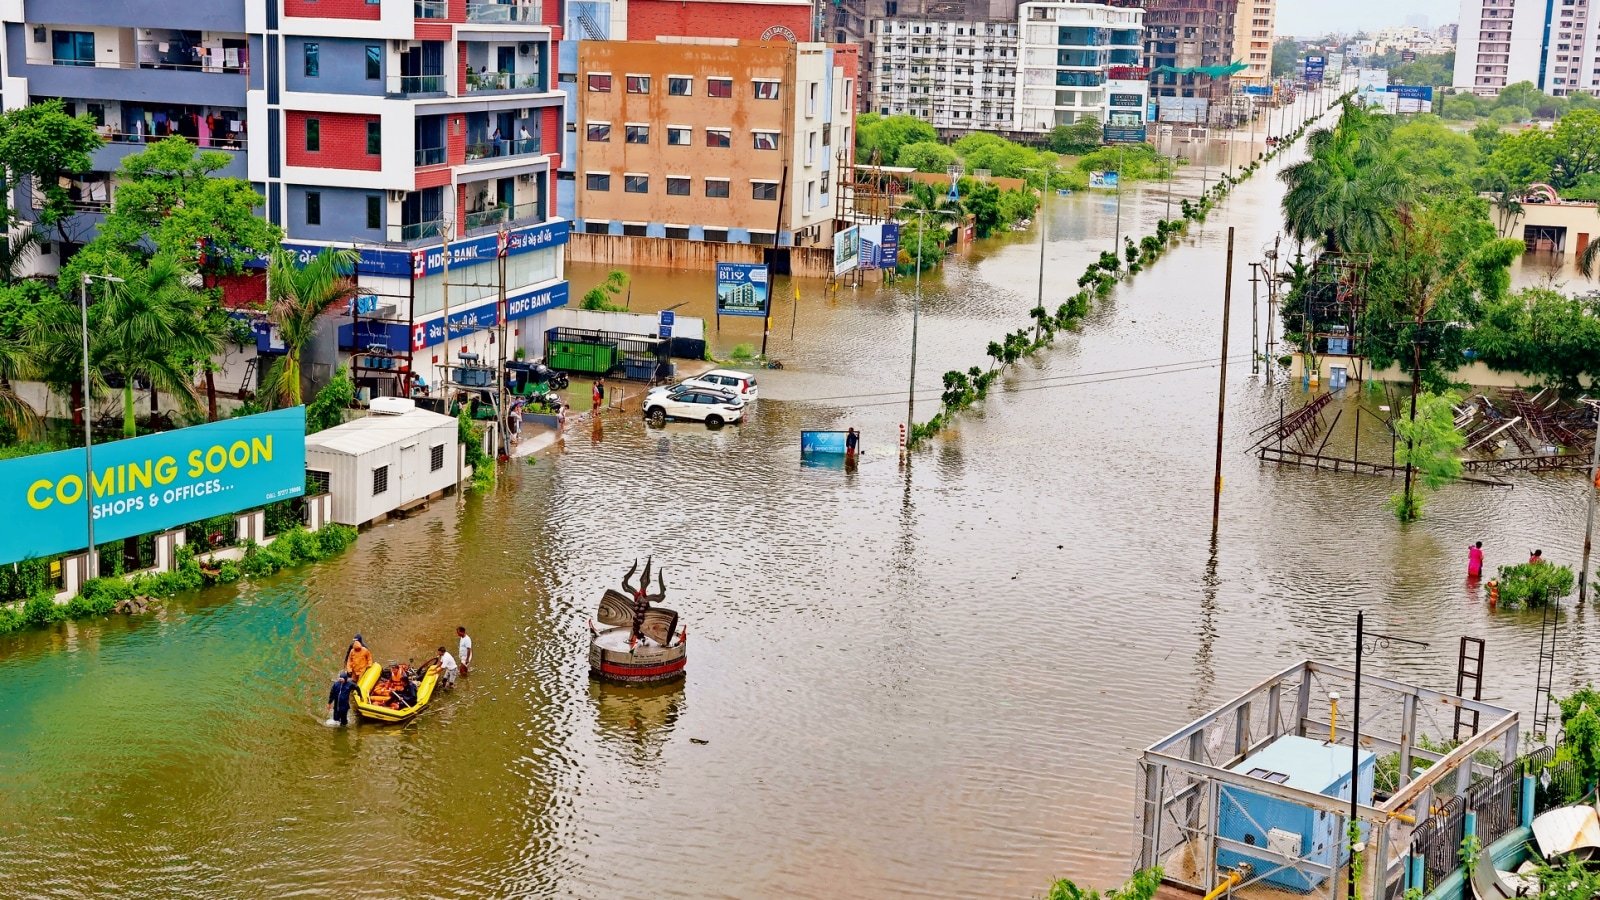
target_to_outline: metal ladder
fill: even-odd
[[[241,380],[237,397],[242,400],[246,398],[247,392],[252,392],[259,360],[259,356],[247,359],[246,367]]]
[[[1481,639],[1465,636],[1460,638],[1456,692],[1459,697],[1481,700],[1482,680],[1484,665],[1485,642]],[[1458,743],[1463,739],[1463,724],[1470,728],[1469,736],[1477,735],[1479,726],[1479,713],[1476,709],[1468,711],[1457,705],[1454,715],[1453,740]],[[1469,686],[1472,694],[1466,693]]]
[[[1536,683],[1533,730],[1535,738],[1546,739],[1548,731],[1556,654],[1556,642],[1559,619],[1559,606],[1553,602],[1544,607],[1541,628],[1541,636]]]

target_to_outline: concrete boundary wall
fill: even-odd
[[[567,247],[569,262],[596,263],[619,268],[650,266],[687,270],[713,270],[717,262],[744,263],[762,263],[764,249],[761,245],[709,242],[621,235],[590,234],[573,232]],[[832,274],[832,247],[796,247],[790,248],[792,273],[801,277],[825,278]]]

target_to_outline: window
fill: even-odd
[[[648,236],[648,226],[644,223],[623,223],[623,234],[629,236],[636,236],[643,237]]]
[[[609,234],[609,221],[586,221],[584,225],[584,233],[591,234]]]
[[[373,497],[387,492],[388,487],[387,483],[388,467],[388,465],[377,467],[372,470],[372,491]]]
[[[305,224],[309,226],[317,226],[321,224],[321,192],[307,192],[305,196]]]
[[[367,80],[380,80],[382,76],[382,45],[365,45],[365,76]]]
[[[708,96],[716,98],[732,98],[732,80],[729,78],[707,78],[707,92]]]
[[[609,74],[589,74],[587,80],[588,90],[592,92],[610,92],[612,76]]]
[[[815,115],[816,111],[818,91],[818,82],[809,82],[807,86],[808,88],[807,109],[806,116],[811,116]]]
[[[754,150],[778,150],[778,133],[767,131],[756,131],[752,133]]]
[[[706,128],[706,146],[714,148],[727,148],[731,147],[731,130],[727,129],[718,129]]]
[[[676,177],[668,176],[666,182],[666,194],[674,196],[690,196],[691,179],[687,177]]]
[[[604,192],[609,190],[610,178],[610,174],[594,173],[586,173],[586,188],[591,191]]]
[[[303,46],[304,58],[304,77],[320,77],[320,48],[317,42],[305,42]]]
[[[307,118],[305,122],[305,148],[307,152],[320,152],[320,118]]]
[[[673,226],[669,225],[665,227],[665,234],[668,239],[675,239],[686,240],[690,238],[689,228],[684,226]]]
[[[815,163],[818,136],[816,132],[810,132],[807,136],[806,164],[811,165]]]
[[[709,198],[729,198],[729,187],[730,183],[728,179],[717,179],[707,178],[705,181],[705,196]]]
[[[667,144],[670,146],[686,146],[690,145],[692,137],[692,129],[685,127],[671,127],[669,126],[667,130]]]
[[[378,195],[367,195],[365,199],[366,203],[366,227],[370,230],[377,230],[382,228],[383,199]]]
[[[853,79],[844,79],[844,89],[841,95],[840,112],[849,112],[851,108],[851,104],[853,96]]]
[[[692,78],[684,76],[668,76],[668,92],[670,96],[692,96]]]
[[[381,121],[369,120],[366,125],[366,151],[368,155],[377,156],[382,156]]]
[[[601,122],[592,122],[587,124],[587,140],[591,142],[609,142],[610,128],[609,123]]]
[[[777,200],[778,190],[779,185],[778,182],[756,181],[752,183],[752,198],[755,200],[768,200],[773,201]]]
[[[769,100],[777,100],[779,97],[779,82],[773,81],[761,81],[759,80],[754,82],[754,95],[755,99]]]
[[[649,144],[649,125],[625,125],[625,142],[632,144]]]
[[[438,471],[442,469],[444,465],[444,460],[445,444],[439,444],[431,447],[430,454],[430,471]]]
[[[307,479],[305,495],[309,497],[329,493],[331,481],[330,472],[317,470],[307,470],[306,475]]]
[[[648,94],[651,80],[649,76],[630,75],[626,77],[626,89],[628,93],[639,94]]]
[[[649,179],[647,175],[635,174],[625,174],[624,191],[630,193],[648,193],[648,183]]]

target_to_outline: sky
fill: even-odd
[[[1279,36],[1311,37],[1337,30],[1352,34],[1359,30],[1372,31],[1382,27],[1406,25],[1407,16],[1426,15],[1429,28],[1459,21],[1460,0],[1338,0],[1332,3],[1325,0],[1281,0],[1277,12],[1276,31]]]

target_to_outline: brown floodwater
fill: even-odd
[[[900,469],[893,448],[905,407],[912,296],[910,283],[833,289],[805,282],[796,308],[781,280],[771,350],[787,368],[760,374],[762,397],[749,423],[719,431],[612,416],[530,465],[506,466],[495,489],[368,532],[339,560],[169,603],[150,617],[67,624],[0,640],[0,880],[13,896],[68,897],[1030,898],[1059,875],[1108,886],[1126,875],[1132,846],[1134,759],[1140,748],[1272,671],[1306,657],[1348,662],[1356,608],[1377,628],[1430,643],[1368,655],[1372,671],[1449,689],[1461,634],[1487,640],[1485,700],[1531,708],[1538,620],[1488,610],[1463,578],[1467,543],[1483,539],[1491,565],[1519,560],[1532,548],[1574,564],[1583,542],[1582,478],[1520,475],[1510,489],[1458,484],[1431,496],[1425,520],[1401,528],[1383,506],[1394,479],[1266,468],[1246,453],[1250,430],[1307,399],[1300,387],[1250,377],[1249,262],[1274,238],[1279,189],[1268,168],[1162,260],[1097,306],[1081,328],[1004,375],[988,400]],[[990,241],[923,282],[917,416],[931,415],[942,371],[985,364],[984,345],[1026,322],[1037,288],[1038,245],[1031,231]],[[665,566],[670,601],[689,629],[689,674],[682,685],[644,690],[596,685],[586,677],[586,623],[602,590],[647,553]],[[322,696],[352,633],[363,632],[380,660],[427,657],[463,623],[474,633],[477,665],[459,688],[408,727],[324,728]],[[1115,232],[1114,199],[1082,194],[1052,199],[1044,299],[1053,309]],[[1227,226],[1237,228],[1222,522],[1213,541],[1210,511]],[[709,309],[709,276],[634,272],[634,309]],[[861,427],[867,453],[856,471],[800,464],[799,429]],[[1564,629],[1558,690],[1595,677],[1587,610],[1574,613]],[[1147,234],[1165,209],[1162,184],[1124,190],[1124,229]],[[1350,449],[1355,406],[1377,412],[1384,395],[1349,392],[1330,448]],[[760,341],[758,320],[724,320],[718,350]],[[1386,455],[1386,432],[1363,413],[1362,456]],[[1198,194],[1200,167],[1182,167],[1178,193]],[[574,266],[575,291],[604,274]]]

